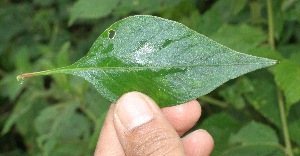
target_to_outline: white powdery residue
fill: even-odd
[[[97,81],[97,76],[98,78],[100,74],[99,71],[95,70],[90,70],[86,71],[80,71],[72,73],[74,75],[76,75],[83,78],[88,81],[95,85],[96,85],[100,82]]]
[[[95,55],[95,56],[90,58],[87,63],[91,66],[96,66],[98,61],[100,60],[99,57],[100,56]]]
[[[152,62],[152,61],[148,59],[150,54],[156,51],[156,49],[152,46],[150,44],[146,43],[144,46],[134,52],[134,56],[133,56],[136,62],[137,63],[143,65],[147,64],[151,64]]]

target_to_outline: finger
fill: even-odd
[[[181,136],[187,131],[195,125],[195,123],[199,120],[201,113],[201,107],[198,101],[196,100],[195,100],[179,105],[170,107],[162,108],[162,111],[165,116],[167,119],[175,129],[180,136]]]
[[[208,156],[210,155],[212,151],[214,146],[214,142],[212,137],[207,131],[203,130],[198,130],[189,134],[183,138],[182,139],[182,143],[183,141],[185,151],[188,156]]]
[[[182,143],[180,137],[172,126],[164,116],[159,108],[154,101],[147,96],[141,93],[137,92],[132,92],[124,95],[117,101],[116,106],[115,112],[114,121],[115,128],[121,144],[124,150],[126,155],[184,155],[184,151]]]
[[[124,153],[121,145],[116,134],[115,127],[114,129],[113,119],[115,106],[116,105],[112,104],[108,112],[104,123],[102,127],[98,141],[94,155],[96,156],[111,155],[116,155],[120,156],[125,155]]]

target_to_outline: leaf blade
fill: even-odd
[[[115,23],[102,33],[92,46],[87,55],[72,65],[62,68],[48,71],[43,74],[62,73],[73,74],[84,78],[93,84],[102,95],[114,103],[122,94],[131,91],[139,91],[148,95],[152,98],[162,107],[183,103],[208,93],[220,85],[229,80],[251,71],[276,64],[274,60],[252,56],[237,52],[217,43],[179,23],[153,16],[142,15],[140,16],[131,16]]]

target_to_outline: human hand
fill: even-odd
[[[201,108],[198,102],[194,100],[184,104],[160,109],[154,101],[144,94],[137,92],[132,92],[123,95],[116,103],[111,105],[101,131],[100,135],[94,155],[99,156],[114,155],[118,156],[131,155],[164,155],[181,156],[185,155],[192,156],[205,156],[210,155],[214,145],[213,139],[209,133],[204,130],[197,130],[180,139],[180,137],[196,123],[200,116],[201,112]]]

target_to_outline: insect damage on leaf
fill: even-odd
[[[70,66],[30,74],[30,76],[45,75],[60,73],[76,75],[82,77],[94,85],[97,90],[105,97],[114,103],[122,94],[132,91],[139,91],[148,95],[152,98],[162,107],[174,105],[186,102],[208,93],[227,81],[249,72],[276,64],[277,61],[259,57],[244,54],[235,51],[217,43],[179,23],[154,16],[140,15],[142,16],[132,16],[119,21],[110,26],[107,30],[102,33],[92,46],[87,55],[82,58]],[[29,76],[25,74],[20,76],[24,78]]]
[[[109,38],[112,39],[113,39],[116,34],[117,33],[113,30],[109,30],[108,35],[109,33]]]

